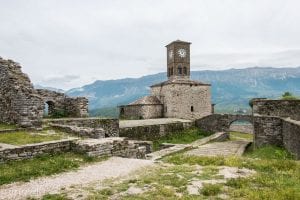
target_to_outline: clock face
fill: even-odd
[[[169,53],[169,59],[172,59],[173,57],[173,50],[170,50]]]
[[[186,50],[184,49],[179,49],[178,52],[179,57],[183,58],[186,57]]]

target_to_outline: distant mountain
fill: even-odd
[[[50,87],[46,87],[36,84],[38,85],[34,85],[34,88],[37,89],[46,89],[52,91],[63,93],[65,93],[65,91],[61,89]]]
[[[212,84],[212,100],[216,105],[216,110],[229,112],[239,108],[249,108],[248,103],[250,99],[257,97],[278,98],[283,92],[288,91],[292,92],[295,95],[300,95],[300,67],[296,68],[270,68],[252,67],[254,68],[238,69],[233,69],[218,71],[212,71],[208,70],[202,71],[194,71],[191,73],[192,79]],[[149,86],[156,83],[166,80],[166,73],[159,73],[152,75],[144,76],[140,78],[129,78],[116,80],[98,81],[82,87],[69,90],[67,94],[71,96],[86,96],[90,101],[89,105],[91,110],[98,109],[103,110],[107,113],[111,113],[110,109],[122,104],[126,104],[133,101],[142,96],[148,95],[150,90]],[[115,108],[113,112],[117,112]],[[100,113],[95,111],[92,113]]]

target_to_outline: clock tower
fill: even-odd
[[[169,79],[189,79],[190,77],[190,42],[180,41],[181,40],[176,40],[167,45],[166,44],[167,52],[167,74]]]

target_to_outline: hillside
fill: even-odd
[[[213,84],[212,85],[212,97],[213,101],[216,105],[216,110],[220,112],[231,112],[236,108],[249,108],[248,103],[251,98],[259,97],[278,98],[284,91],[289,91],[296,95],[300,95],[300,67],[296,68],[271,68],[252,67],[254,68],[238,69],[233,69],[218,71],[212,71],[208,70],[202,71],[194,71],[191,73],[192,79]],[[85,96],[89,98],[90,102],[90,109],[92,113],[97,113],[96,109],[100,109],[100,115],[102,112],[111,114],[117,111],[116,109],[110,109],[122,104],[126,104],[142,96],[149,94],[150,85],[166,80],[166,73],[159,73],[157,74],[144,76],[140,78],[130,78],[114,80],[100,81],[100,80],[88,85],[79,88],[75,88],[67,91],[67,94],[71,96]]]

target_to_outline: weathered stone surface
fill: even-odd
[[[83,117],[88,116],[88,100],[83,97],[74,98],[68,97],[62,93],[59,93],[46,90],[35,90],[32,85],[28,76],[21,71],[21,66],[17,63],[11,60],[5,60],[0,57],[0,122],[16,124],[23,128],[40,128],[42,124],[42,119],[45,107],[44,103],[48,103],[50,114],[54,113],[56,111],[63,111],[65,116],[74,117]]]
[[[300,100],[279,100],[259,99],[254,99],[251,101],[252,105],[253,113],[261,115],[272,116],[276,116],[285,118],[289,117],[292,119],[300,121]]]
[[[52,127],[56,129],[60,130],[64,132],[70,133],[80,137],[97,138],[105,138],[105,130],[101,128],[94,128],[82,127],[66,125],[58,124],[48,124]]]
[[[127,140],[126,138],[116,137],[110,137],[112,138],[96,139],[80,140],[75,143],[73,147],[74,150],[76,151],[85,153],[90,156],[115,156],[131,158],[144,158],[146,157],[146,153],[147,147],[144,145],[147,143],[140,143],[137,141]],[[148,143],[149,146],[152,143]]]
[[[63,125],[79,127],[84,128],[99,129],[103,129],[105,137],[115,137],[119,136],[119,120],[117,119],[110,119],[92,118],[68,118],[64,119],[49,119],[44,121],[47,122],[51,124]]]
[[[127,137],[131,139],[142,140],[150,140],[152,141],[166,135],[192,127],[195,124],[191,121],[177,121],[165,123],[159,123],[158,120],[160,119],[156,119],[157,123],[155,124],[143,124],[141,120],[141,123],[134,126],[124,126],[120,128],[120,136],[123,137]]]
[[[77,139],[65,139],[63,140],[55,141],[39,143],[35,144],[31,144],[15,147],[17,146],[11,146],[7,148],[0,150],[0,163],[15,160],[20,160],[32,158],[39,155],[50,154],[62,152],[67,152],[71,150],[72,143]]]
[[[84,97],[82,97],[72,98],[67,96],[63,93],[56,92],[43,89],[38,89],[36,90],[39,96],[43,99],[44,103],[47,103],[49,107],[48,108],[48,115],[52,115],[56,112],[63,112],[66,118],[67,117],[87,117],[88,115],[88,99]]]
[[[5,60],[0,57],[0,122],[10,123],[17,124],[21,127],[27,128],[28,127],[32,127],[34,128],[41,127],[42,122],[43,110],[43,100],[38,95],[34,89],[32,85],[28,76],[21,71],[21,66],[17,63],[11,60]]]

